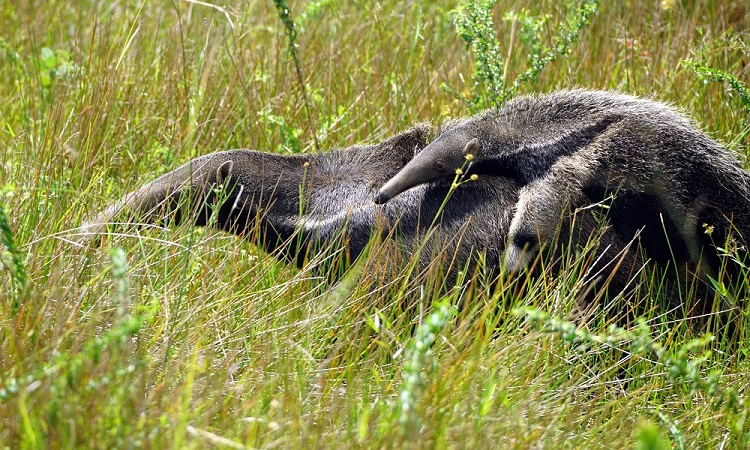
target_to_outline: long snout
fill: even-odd
[[[381,191],[377,192],[374,198],[374,203],[378,205],[381,205],[387,203],[392,197],[385,194]]]
[[[374,199],[374,203],[379,204],[385,204],[393,198],[401,193],[418,184],[412,182],[410,174],[406,172],[407,166],[398,173],[383,185],[376,194]]]
[[[375,204],[384,204],[403,192],[418,185],[440,178],[441,174],[435,172],[432,168],[432,163],[430,159],[421,154],[419,154],[395,175],[382,186],[376,194],[374,200]]]

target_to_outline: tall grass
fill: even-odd
[[[750,445],[747,429],[748,354],[746,314],[739,319],[740,342],[718,336],[710,341],[663,310],[675,294],[660,291],[659,273],[645,269],[636,286],[648,328],[612,329],[606,314],[595,315],[584,328],[571,322],[590,253],[571,253],[559,264],[562,273],[525,280],[487,280],[482,272],[463,274],[470,283],[452,292],[439,272],[415,275],[406,260],[391,273],[382,270],[394,257],[385,246],[372,250],[345,285],[331,285],[313,261],[298,271],[244,241],[207,228],[116,228],[103,239],[101,248],[81,249],[71,243],[78,225],[114,199],[199,154],[238,146],[283,153],[314,151],[316,138],[323,149],[381,140],[419,121],[457,117],[497,101],[497,81],[474,77],[482,55],[456,32],[468,7],[449,2],[346,2],[335,0],[289,2],[289,18],[295,25],[296,60],[289,52],[290,39],[274,2],[233,2],[231,7],[205,2],[32,2],[21,0],[0,5],[0,235],[0,442],[11,447],[298,447],[302,446],[525,447],[742,447]],[[494,72],[516,94],[575,87],[616,89],[673,103],[747,160],[750,148],[744,87],[750,75],[750,9],[744,0],[692,2],[602,2],[583,24],[580,7],[597,3],[518,0],[479,10],[494,26],[482,31],[493,49]],[[565,38],[566,47],[530,77],[525,77],[535,51],[541,59]],[[533,323],[516,311],[543,311]],[[463,102],[477,95],[492,102]]]

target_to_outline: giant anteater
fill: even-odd
[[[464,174],[513,179],[519,188],[519,197],[509,229],[504,263],[511,270],[522,270],[533,262],[540,247],[550,242],[560,223],[571,211],[592,201],[605,202],[610,209],[608,218],[617,236],[626,242],[639,233],[639,241],[648,257],[664,265],[688,266],[708,282],[722,271],[737,276],[742,263],[728,256],[726,250],[731,249],[744,260],[750,235],[750,174],[742,168],[735,156],[691,125],[687,119],[671,108],[661,103],[610,92],[574,90],[544,95],[520,97],[501,107],[467,119],[454,122],[380,189],[375,198],[376,203],[383,204],[409,188],[443,178],[453,179],[458,168]],[[741,284],[744,280],[729,280]]]
[[[698,131],[683,117],[662,104],[619,94],[579,90],[517,99],[504,106],[472,118],[453,121],[439,129],[420,124],[377,145],[362,145],[314,155],[285,156],[246,150],[225,151],[197,158],[124,197],[83,227],[87,233],[96,233],[119,215],[129,213],[136,222],[189,221],[197,225],[211,224],[235,234],[257,236],[260,245],[301,264],[310,253],[341,242],[352,259],[359,256],[375,229],[389,236],[404,250],[425,242],[419,257],[419,265],[444,264],[449,275],[473,262],[480,252],[490,271],[497,275],[505,265],[513,270],[528,269],[542,246],[560,248],[555,242],[585,243],[594,231],[601,230],[598,254],[588,269],[595,292],[602,286],[621,291],[642,263],[642,248],[648,257],[680,274],[696,272],[714,278],[724,262],[715,247],[729,244],[744,251],[750,218],[750,178],[730,153]],[[465,167],[464,175],[479,174],[478,179],[454,184],[455,169]],[[465,165],[467,150],[475,158]]]

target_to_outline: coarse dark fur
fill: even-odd
[[[632,288],[631,281],[644,262],[635,238],[645,241],[651,257],[652,240],[663,253],[664,236],[658,226],[664,216],[667,231],[687,241],[698,236],[703,221],[716,227],[716,234],[729,235],[718,220],[727,209],[717,209],[712,197],[696,191],[698,183],[669,176],[664,183],[640,184],[640,174],[657,172],[657,166],[626,144],[669,140],[665,145],[679,147],[676,142],[705,145],[704,166],[693,177],[705,177],[704,184],[727,171],[720,187],[746,181],[725,151],[693,129],[686,121],[670,110],[650,102],[610,94],[577,92],[516,100],[503,109],[470,119],[451,122],[442,129],[420,124],[376,145],[360,145],[319,154],[285,156],[247,150],[232,150],[199,157],[122,198],[82,227],[85,235],[95,235],[120,218],[136,223],[188,222],[197,225],[208,225],[252,239],[266,250],[300,265],[309,258],[325,252],[340,252],[349,263],[362,252],[374,231],[387,238],[383,243],[397,249],[408,261],[417,248],[419,270],[439,266],[451,280],[463,269],[482,258],[489,277],[500,275],[507,244],[512,249],[527,245],[520,239],[535,239],[551,250],[553,264],[545,266],[554,272],[563,253],[589,245],[594,236],[594,252],[585,264],[581,289],[589,300],[607,293],[616,294]],[[377,187],[412,170],[415,163],[434,157],[434,148],[453,149],[444,143],[456,141],[460,155],[468,136],[478,136],[484,153],[478,154],[470,169],[482,175],[475,181],[463,182],[453,190],[452,168],[430,182],[415,181],[414,187],[380,206],[372,202]],[[645,107],[657,110],[650,119],[678,121],[671,125],[684,132],[662,136],[647,126],[628,132],[629,115]],[[618,169],[612,174],[585,168],[576,158],[590,148],[592,164],[599,148],[615,159],[600,164]],[[489,148],[514,148],[507,157],[521,161],[511,165],[485,156]],[[565,99],[601,99],[596,114],[584,115],[580,105]],[[533,206],[546,215],[543,229],[535,219],[530,230],[523,228],[525,217],[542,217]],[[665,197],[689,208],[663,210]],[[544,156],[527,158],[521,148],[536,150]],[[686,216],[697,229],[685,235]],[[662,167],[667,174],[680,173],[681,167]],[[746,210],[733,212],[747,224]],[[544,183],[553,173],[557,184]],[[676,252],[687,255],[692,250],[679,248]],[[658,208],[647,215],[644,206]],[[613,153],[618,144],[627,150]],[[501,172],[508,166],[516,172]]]
[[[375,229],[396,238],[401,248],[411,252],[425,235],[433,221],[449,189],[449,183],[418,188],[386,206],[377,206],[371,201],[375,189],[399,171],[438,132],[433,128],[422,124],[376,145],[360,145],[314,155],[279,155],[247,150],[235,150],[215,153],[195,159],[124,197],[82,227],[85,235],[97,234],[120,216],[136,223],[180,222],[188,220],[196,225],[210,224],[235,235],[255,237],[262,247],[300,265],[314,252],[320,252],[333,245],[344,247],[351,261],[361,253]],[[446,271],[455,272],[481,250],[489,261],[500,261],[518,191],[514,182],[506,179],[488,179],[454,194],[455,201],[446,207],[424,250],[420,254],[420,266],[427,267],[440,249],[450,265]]]
[[[741,166],[734,155],[695,128],[686,118],[664,104],[611,92],[576,90],[545,95],[521,97],[500,108],[452,124],[380,189],[374,200],[382,204],[411,188],[442,178],[454,179],[456,169],[463,168],[466,175],[478,174],[480,178],[499,177],[515,180],[520,189],[519,197],[509,229],[505,261],[507,267],[517,271],[528,267],[535,259],[540,248],[550,242],[559,225],[571,212],[593,201],[605,203],[609,208],[608,218],[618,238],[625,243],[638,235],[640,244],[650,259],[698,274],[708,281],[721,273],[729,275],[728,283],[743,284],[744,280],[730,279],[740,273],[736,260],[722,256],[727,248],[744,257],[750,235],[750,175]]]
[[[498,275],[519,191],[517,181],[501,177],[484,177],[455,189],[443,205],[451,187],[451,179],[416,187],[385,205],[375,205],[372,200],[376,188],[398,173],[440,130],[421,124],[377,145],[360,145],[319,154],[285,156],[246,150],[220,152],[197,158],[124,197],[82,227],[85,236],[93,236],[103,231],[107,225],[123,219],[136,223],[190,222],[196,225],[211,225],[234,234],[253,238],[265,249],[300,265],[313,254],[344,249],[350,262],[362,252],[373,232],[379,232],[408,259],[419,246],[419,271],[438,266],[451,280],[460,271],[483,256],[489,276]],[[578,216],[573,227],[562,226],[558,242],[585,245],[594,233],[598,233],[598,258],[587,267],[591,284],[583,287],[596,294],[613,285],[619,293],[637,269],[638,254],[609,230],[593,213]]]

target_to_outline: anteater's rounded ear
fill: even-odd
[[[220,184],[227,180],[231,177],[233,168],[233,160],[228,160],[219,165],[219,166],[216,170],[216,183]]]
[[[479,142],[477,138],[472,138],[465,146],[463,152],[466,155],[470,155],[468,154],[475,156],[479,153],[480,147],[480,146]]]

